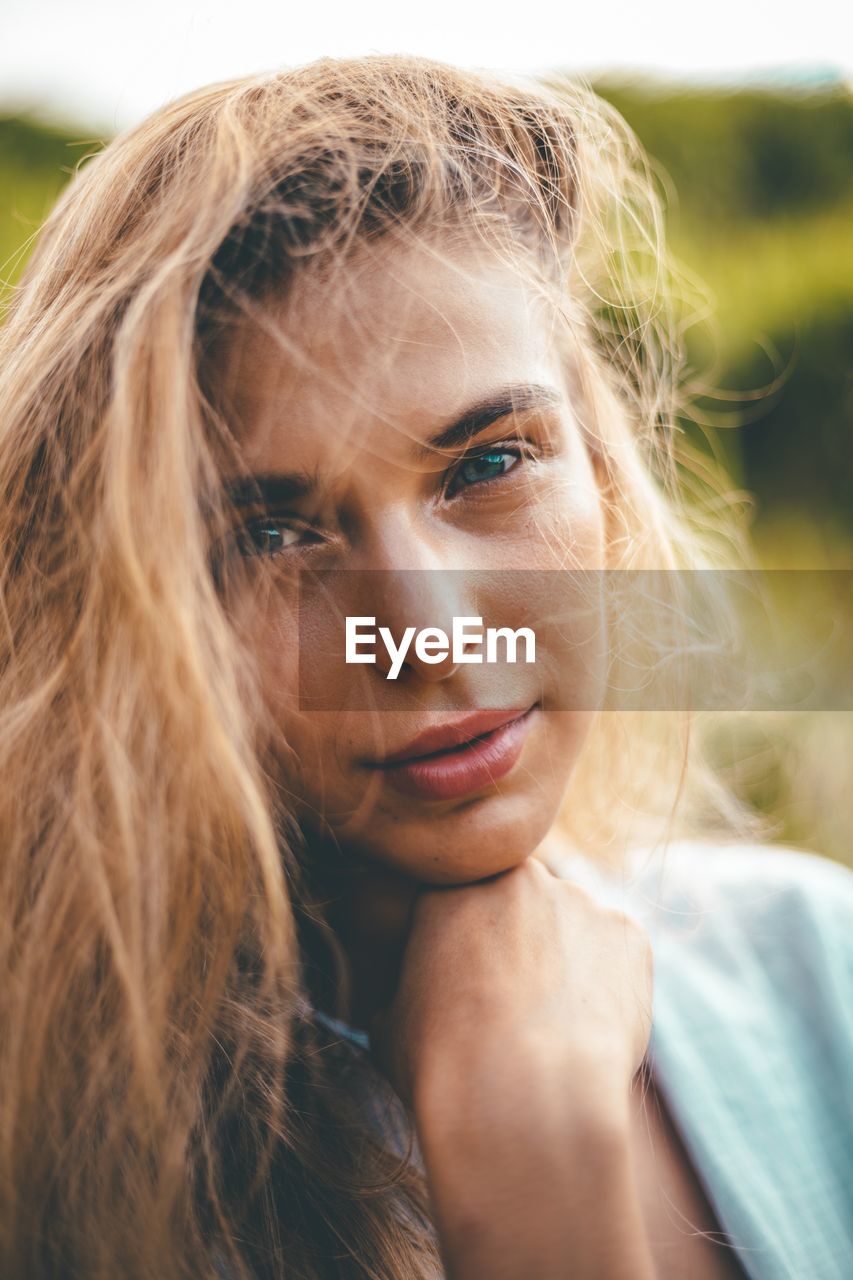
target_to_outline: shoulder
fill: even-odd
[[[575,880],[602,899],[636,913],[655,931],[701,936],[747,923],[775,931],[782,921],[808,929],[810,922],[849,937],[853,899],[853,870],[810,851],[768,844],[716,842],[696,839],[674,841],[663,847],[635,849],[620,871],[607,870],[566,847],[549,854],[549,864],[555,874]]]
[[[838,895],[849,904],[853,894],[853,871],[839,863],[810,851],[785,846],[745,843],[718,843],[700,840],[685,840],[672,843],[661,853],[637,849],[631,858],[629,876],[638,882],[654,875],[673,893],[710,901],[724,898],[729,901],[733,892],[738,902],[773,898],[780,894],[809,903],[822,904]]]
[[[853,872],[810,852],[764,845],[681,841],[656,850],[638,850],[625,868],[613,874],[568,851],[551,868],[638,917],[650,933],[654,955],[653,1022],[648,1058],[654,1082],[727,1237],[738,1246],[746,1274],[780,1280],[806,1275],[834,1280],[848,1273],[853,1240],[848,1191],[853,1182],[853,1009]]]
[[[837,1099],[842,1094],[844,1077],[853,1070],[853,1013],[850,996],[853,979],[853,871],[811,852],[757,845],[705,845],[693,842],[669,849],[663,861],[648,861],[633,880],[654,945],[656,969],[656,1006],[660,1027],[704,1043],[711,1057],[741,1057],[740,1070],[764,1070],[769,1062],[796,1064],[800,1090],[822,1088]],[[741,1050],[719,1040],[734,1035],[741,1039]]]
[[[650,1055],[656,1080],[729,1235],[744,1246],[761,1276],[842,1276],[850,1255],[849,1187],[853,1176],[853,1014],[850,997],[853,962],[853,872],[807,851],[759,845],[711,845],[694,842],[670,847],[662,858],[642,857],[631,873],[632,888],[651,930],[655,956],[654,1019]]]
[[[662,855],[636,854],[628,877],[633,896],[640,902],[652,931],[662,937],[677,937],[699,949],[705,946],[738,951],[746,961],[751,956],[789,972],[792,965],[825,967],[831,962],[853,964],[853,870],[809,851],[758,844],[715,844],[698,841],[685,841],[670,846]]]

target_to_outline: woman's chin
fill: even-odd
[[[529,853],[517,854],[511,857],[484,856],[477,858],[444,862],[439,866],[433,865],[425,867],[423,873],[419,878],[423,883],[439,886],[460,886],[477,882],[510,870],[524,862],[533,850]]]
[[[531,774],[523,774],[519,785],[500,794],[481,795],[462,805],[426,814],[420,809],[398,807],[389,812],[374,808],[368,819],[361,813],[357,832],[351,823],[336,826],[337,839],[355,861],[383,867],[386,871],[417,883],[440,885],[461,885],[492,877],[524,863],[544,842],[559,812],[563,791],[555,786],[550,792],[539,784],[531,786]]]
[[[545,834],[537,824],[522,836],[514,830],[495,831],[486,841],[465,840],[461,833],[456,840],[434,840],[413,842],[407,846],[402,838],[392,849],[373,849],[371,859],[382,863],[386,868],[422,884],[451,886],[468,884],[500,874],[522,864],[540,845]]]

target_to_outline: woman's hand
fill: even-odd
[[[555,878],[538,859],[530,858],[512,870],[470,885],[422,889],[415,901],[395,999],[376,1019],[372,1028],[373,1050],[397,1089],[410,1105],[435,1073],[442,1074],[463,1059],[472,1069],[481,1059],[487,1068],[494,1049],[504,1056],[509,1047],[534,1049],[565,1073],[593,1075],[626,1094],[646,1050],[651,1027],[652,957],[646,934],[630,916],[601,905],[572,881]]]
[[[417,897],[394,1001],[374,1021],[370,1038],[375,1056],[402,1097],[413,1107],[449,1276],[467,1280],[534,1280],[653,1276],[632,1179],[630,1143],[630,1089],[647,1047],[651,1024],[652,962],[649,941],[634,919],[599,904],[574,883],[556,878],[533,857],[513,870],[469,886],[425,889]]]

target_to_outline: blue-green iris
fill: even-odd
[[[457,474],[465,484],[475,483],[479,480],[488,479],[501,474],[507,469],[505,463],[506,459],[512,459],[513,455],[504,450],[498,450],[469,458],[461,463]]]

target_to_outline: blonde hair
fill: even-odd
[[[698,568],[740,555],[735,511],[722,482],[679,432],[681,333],[663,241],[661,204],[641,151],[620,116],[580,83],[551,89],[404,57],[366,57],[242,79],[201,89],[167,106],[84,163],[46,221],[0,336],[0,762],[0,1272],[9,1279],[72,1275],[137,1280],[204,1275],[424,1277],[438,1266],[421,1177],[370,1137],[348,1089],[349,1056],[311,1017],[305,954],[330,942],[307,887],[301,834],[271,794],[263,762],[263,706],[209,561],[211,529],[223,515],[222,466],[235,447],[205,396],[203,363],[224,316],[298,271],[343,269],[352,246],[394,232],[419,237],[444,224],[469,227],[494,246],[518,244],[571,301],[572,341],[587,429],[605,461],[612,567]],[[629,816],[643,815],[643,835],[736,827],[743,819],[670,714],[600,716],[571,785],[563,825],[582,850],[615,856],[638,838]]]

